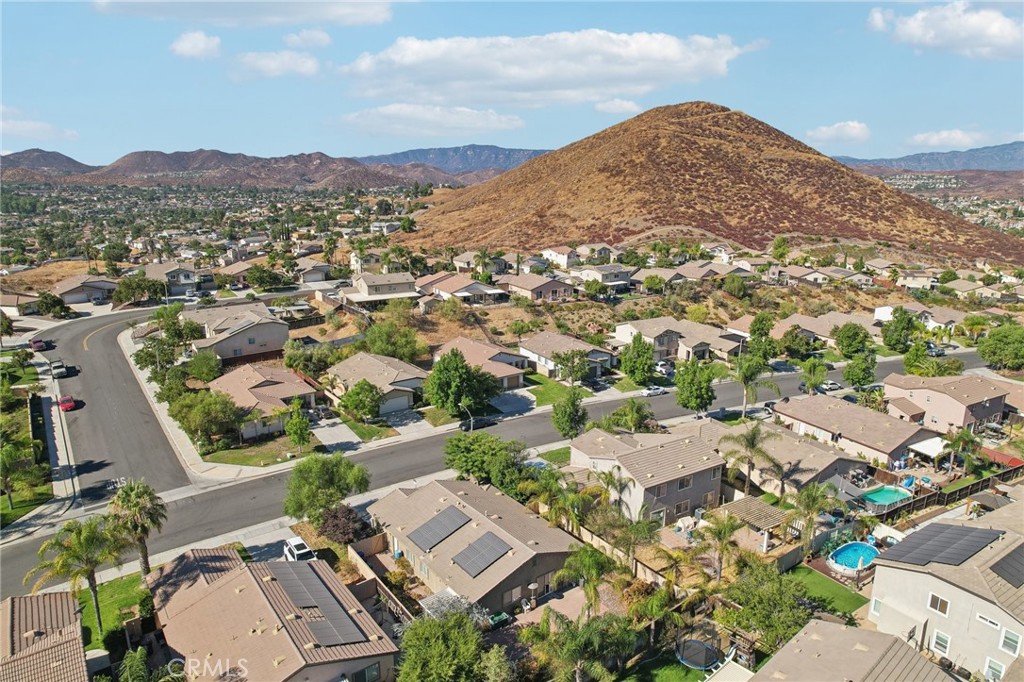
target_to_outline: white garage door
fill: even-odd
[[[407,395],[402,394],[385,400],[381,405],[380,410],[380,415],[402,410],[409,409],[410,405],[409,399]]]
[[[90,292],[74,292],[65,294],[60,298],[68,305],[88,302],[90,299]]]

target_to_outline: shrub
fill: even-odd
[[[323,520],[318,530],[325,538],[342,545],[347,545],[364,537],[369,529],[369,525],[356,510],[345,504],[341,504],[323,513]]]
[[[413,573],[413,567],[410,561],[407,557],[403,556],[396,559],[396,566],[404,573],[408,576],[411,576]]]
[[[392,570],[394,571],[389,571],[383,576],[385,582],[390,588],[401,591],[403,592],[408,581],[408,575],[404,572],[400,570]]]

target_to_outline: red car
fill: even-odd
[[[61,411],[67,412],[75,409],[76,405],[76,401],[71,395],[66,395],[59,398],[58,405]]]
[[[42,339],[32,339],[29,344],[32,351],[43,351],[47,350],[48,345],[46,341]]]

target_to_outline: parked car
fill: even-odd
[[[942,357],[946,355],[945,350],[941,347],[937,346],[934,346],[927,348],[926,353],[929,357]]]
[[[667,393],[666,389],[660,386],[649,386],[642,390],[640,395],[644,397],[650,397],[663,395]]]
[[[659,361],[655,364],[655,371],[666,376],[672,372],[673,368],[672,364],[663,360]]]
[[[43,351],[47,350],[49,346],[49,342],[45,340],[41,339],[32,339],[29,343],[31,350],[36,351]]]
[[[245,287],[241,284],[236,282],[235,283],[231,283],[228,288],[233,291],[236,291],[241,290]]]
[[[69,376],[68,368],[62,360],[56,360],[49,363],[51,375],[56,378],[63,378]]]
[[[467,419],[462,421],[459,428],[462,432],[467,432],[496,425],[498,421],[491,417],[476,417],[471,420]]]
[[[843,387],[839,383],[832,380],[825,380],[821,385],[822,390],[831,391],[839,390]]]
[[[285,561],[297,562],[298,561],[309,561],[316,558],[314,553],[300,537],[293,537],[286,540],[283,553]]]
[[[609,388],[608,384],[600,379],[591,378],[581,381],[582,385],[594,392],[600,392]]]
[[[196,291],[193,289],[187,289],[185,292],[185,297],[188,298],[195,298],[196,296]]]
[[[95,306],[105,305],[106,301],[102,296],[97,295],[91,298],[91,303]]]
[[[316,412],[321,419],[331,419],[337,416],[328,406],[317,406],[315,409]]]
[[[75,409],[77,405],[76,400],[70,395],[66,395],[59,398],[58,405],[61,411],[66,412],[71,411]]]

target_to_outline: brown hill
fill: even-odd
[[[569,242],[606,241],[614,243],[643,238],[653,232],[672,228],[731,241],[753,248],[765,248],[777,234],[869,241],[885,241],[961,257],[998,254],[1009,262],[1024,263],[1024,241],[978,227],[840,164],[755,118],[711,103],[697,102],[654,109],[561,149],[533,159],[485,183],[461,191],[417,218],[421,228],[416,240],[436,243],[537,249]]]
[[[82,173],[95,170],[97,166],[90,166],[58,152],[53,152],[35,148],[4,155],[0,160],[0,165],[6,171],[21,169],[44,175],[68,175]]]

